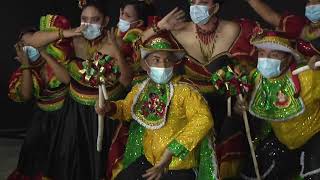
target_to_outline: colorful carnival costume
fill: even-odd
[[[55,154],[51,158],[51,165],[52,174],[50,174],[53,179],[62,180],[79,179],[88,180],[97,180],[105,177],[108,151],[112,140],[113,134],[116,124],[111,121],[107,121],[104,126],[104,132],[101,152],[97,151],[96,147],[98,131],[98,116],[95,111],[94,107],[98,96],[98,86],[102,83],[105,85],[107,94],[110,100],[116,100],[124,96],[126,89],[119,81],[120,73],[120,68],[116,63],[116,59],[108,55],[103,54],[98,51],[103,39],[105,36],[104,34],[92,41],[83,40],[89,44],[88,50],[89,58],[85,59],[75,58],[70,61],[68,68],[71,78],[69,89],[69,95],[65,101],[65,105],[59,119],[59,133],[56,139],[56,147],[54,150]],[[95,43],[99,45],[94,47]]]
[[[140,56],[139,49],[136,44],[140,37],[142,33],[144,28],[142,27],[140,28],[133,28],[126,32],[122,32],[118,31],[118,36],[123,39],[123,43],[121,47],[122,51],[125,55],[125,56],[132,67],[133,73],[133,80],[130,86],[133,86],[138,83],[141,82],[147,78],[147,74],[143,71],[140,65]],[[118,126],[115,131],[113,139],[108,154],[107,177],[110,178],[117,173],[117,169],[121,169],[122,164],[121,161],[123,157],[129,133],[129,129],[130,123],[120,122]]]
[[[208,56],[205,64],[201,63],[191,56],[187,54],[187,58],[184,62],[184,69],[185,73],[183,82],[184,81],[191,83],[201,92],[208,102],[209,106],[214,110],[215,124],[216,124],[215,128],[217,136],[217,154],[219,165],[220,175],[223,177],[237,176],[238,172],[239,172],[240,160],[244,158],[247,153],[247,147],[245,135],[242,131],[242,124],[241,120],[234,120],[239,117],[232,116],[233,119],[227,118],[227,97],[217,93],[215,88],[211,82],[212,75],[219,69],[234,62],[241,62],[242,65],[252,67],[250,66],[255,66],[255,48],[250,43],[250,39],[256,28],[260,27],[256,23],[243,19],[238,21],[240,28],[240,32],[230,48],[224,52],[214,57]],[[210,42],[201,41],[201,37],[198,42],[204,46],[214,45],[213,38]],[[217,111],[217,106],[220,109]]]
[[[29,179],[40,180],[47,175],[49,164],[48,160],[51,155],[51,151],[54,146],[54,138],[57,132],[58,119],[68,90],[67,86],[58,80],[53,72],[52,68],[46,63],[45,63],[43,58],[40,58],[31,64],[31,70],[33,86],[33,97],[35,101],[34,113],[23,144],[20,152],[19,161],[16,171],[11,174],[8,178],[8,180],[25,180]],[[71,44],[69,39],[62,39],[56,42],[51,43],[46,47],[46,51],[60,63],[66,65],[71,52],[70,53]],[[57,31],[60,29],[67,29],[71,27],[68,20],[62,16],[47,15],[40,18],[40,31]],[[24,102],[20,90],[21,90],[22,72],[24,67],[20,67],[11,77],[9,87],[9,98],[17,102]]]
[[[148,79],[134,86],[131,91],[124,100],[114,101],[112,105],[113,118],[128,121],[135,119],[131,123],[128,142],[127,144],[123,162],[123,170],[115,179],[142,179],[141,175],[149,168],[159,162],[164,150],[168,148],[174,155],[169,167],[169,172],[162,177],[166,179],[190,176],[195,177],[192,169],[199,169],[198,179],[216,179],[216,165],[212,140],[210,131],[213,124],[213,120],[209,109],[204,99],[198,91],[188,84],[180,82],[180,78],[175,78],[167,83],[159,84],[148,78]],[[178,49],[173,49],[173,45],[165,38],[158,36],[150,39],[142,49],[144,54],[159,50],[177,52],[184,52]]]
[[[140,62],[141,58],[139,45],[141,44],[141,37],[143,32],[146,28],[142,26],[132,28],[125,32],[121,32],[118,28],[118,36],[122,39],[123,43],[121,47],[122,51],[127,59],[131,59],[129,61],[133,71],[133,80],[131,84],[132,87],[138,83],[141,83],[148,78],[147,74],[141,67]],[[129,122],[120,122],[115,132],[109,152],[108,159],[107,173],[107,177],[111,178],[116,176],[123,167],[123,162],[122,162],[125,149],[125,145],[126,145],[129,134],[129,130],[130,124]],[[148,16],[147,24],[151,24],[156,21],[157,16]]]
[[[319,23],[313,23],[311,22],[305,17],[287,13],[281,16],[281,20],[279,26],[279,30],[287,33],[290,38],[298,39],[296,45],[296,50],[297,50],[303,55],[307,57],[311,57],[314,55],[319,55],[320,53],[320,38],[315,38],[314,32],[318,29],[320,28]],[[305,35],[304,40],[300,39],[302,33],[303,34]]]
[[[314,71],[310,70],[303,72],[297,76],[292,75],[292,70],[295,70],[293,62],[280,76],[273,78],[266,78],[258,71],[253,72],[253,77],[255,88],[249,106],[249,111],[252,115],[267,121],[270,123],[275,136],[271,135],[259,144],[256,149],[260,167],[264,178],[271,179],[278,178],[282,179],[291,178],[298,175],[302,178],[309,179],[307,178],[318,179],[320,170],[320,148],[319,144],[320,136],[319,132],[320,130],[320,85],[320,72],[317,70]],[[272,32],[262,34],[253,40],[253,44],[259,48],[264,48],[287,52],[292,54],[295,59],[299,60],[299,54],[292,48],[289,39],[278,33]]]

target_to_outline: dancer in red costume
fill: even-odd
[[[247,0],[248,4],[267,22],[275,27],[277,30],[282,31],[287,33],[289,37],[297,39],[296,49],[305,56],[310,57],[314,55],[319,55],[320,53],[320,8],[320,0],[309,0],[305,7],[305,16],[301,16],[289,13],[285,13],[281,14],[275,11],[265,3],[261,0]]]
[[[256,66],[255,49],[250,43],[251,36],[258,26],[257,23],[242,19],[236,22],[221,19],[216,15],[223,2],[222,0],[192,0],[190,8],[190,15],[193,22],[185,22],[185,15],[183,11],[176,8],[145,32],[142,41],[153,35],[165,30],[170,31],[172,35],[176,40],[187,52],[187,58],[184,62],[185,76],[185,81],[192,83],[199,89],[206,99],[214,112],[215,125],[215,129],[217,136],[217,155],[219,163],[220,177],[225,178],[238,176],[239,170],[240,162],[247,150],[245,136],[241,129],[242,121],[235,120],[236,117],[231,118],[227,118],[226,105],[227,99],[216,92],[214,87],[211,82],[211,76],[219,69],[234,60],[249,70]]]
[[[9,89],[9,97],[16,102],[22,102],[34,100],[35,104],[33,116],[31,121],[23,144],[20,153],[19,161],[16,169],[8,178],[8,180],[40,180],[46,176],[49,164],[49,158],[52,154],[51,151],[54,144],[54,137],[57,132],[58,120],[67,92],[67,85],[69,84],[70,78],[65,66],[68,62],[69,57],[71,53],[71,41],[67,39],[61,39],[38,49],[31,46],[27,46],[25,40],[35,32],[35,30],[30,29],[22,32],[16,47],[17,57],[21,65],[19,69],[14,72],[10,80]],[[69,29],[70,25],[66,18],[60,16],[49,15],[41,17],[40,26],[40,31],[54,31],[57,33],[64,29]]]

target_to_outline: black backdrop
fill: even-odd
[[[20,104],[10,101],[7,96],[8,86],[8,80],[11,74],[20,64],[12,59],[15,55],[13,47],[18,33],[22,27],[34,25],[38,26],[39,22],[39,17],[48,13],[56,13],[64,15],[71,20],[73,26],[77,26],[79,23],[79,17],[80,11],[77,5],[77,0],[8,0],[4,0],[1,5],[0,14],[1,32],[0,67],[0,116],[0,132],[4,132],[16,129],[24,129],[26,128],[32,113],[32,109],[31,104]],[[221,9],[220,16],[226,19],[231,19],[243,17],[255,20],[262,21],[243,0],[226,0]],[[272,7],[279,12],[287,11],[302,15],[304,12],[304,7],[306,0],[264,0]],[[176,6],[183,8],[188,12],[188,7],[187,0],[156,0],[155,4],[159,15],[163,15]],[[115,25],[117,20],[119,9],[119,0],[105,0],[105,4],[107,8],[108,13],[112,18],[111,25]],[[266,26],[265,22],[260,24]]]

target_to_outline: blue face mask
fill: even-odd
[[[148,72],[149,77],[155,82],[159,84],[164,84],[168,82],[169,82],[173,75],[173,67],[165,68],[154,67],[150,67],[150,72]]]
[[[314,4],[316,5],[312,5],[306,6],[305,12],[305,16],[311,21],[314,22],[318,22],[320,19],[320,4]]]
[[[118,23],[118,27],[121,32],[125,32],[129,30],[130,28],[131,23],[125,20],[121,19],[120,19]]]
[[[24,45],[23,50],[27,55],[29,59],[30,62],[32,63],[38,60],[40,56],[40,55],[39,51],[35,48],[31,46],[25,46]]]
[[[83,35],[86,39],[91,40],[95,39],[101,35],[101,25],[99,24],[81,23],[87,25],[87,27],[82,31]]]
[[[258,58],[258,63],[257,67],[259,71],[262,75],[263,77],[267,78],[271,78],[279,76],[281,73],[280,66],[281,68],[281,61],[277,59],[269,58]]]
[[[202,5],[191,5],[190,8],[190,16],[192,20],[195,24],[203,25],[207,23],[209,20],[211,16],[209,13],[209,10],[208,6]]]

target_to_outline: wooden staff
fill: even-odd
[[[249,124],[246,110],[243,110],[242,112],[243,118],[245,125],[246,134],[249,144],[250,149],[253,162],[256,176],[257,176],[257,180],[261,180],[261,176],[259,170],[258,163],[256,157],[255,151],[253,145],[251,136],[250,132],[250,128]],[[238,96],[240,101],[243,102],[244,102],[244,100],[242,95],[241,92]]]
[[[104,116],[100,115],[98,115],[98,128],[97,145],[97,151],[100,152],[101,152],[102,148],[102,144],[104,131]],[[99,95],[98,99],[99,98],[98,102],[99,108],[102,108],[104,104],[105,99],[103,91],[103,85],[99,85]]]
[[[231,97],[228,97],[227,100],[227,116],[230,117],[232,116],[232,112],[231,101]]]

